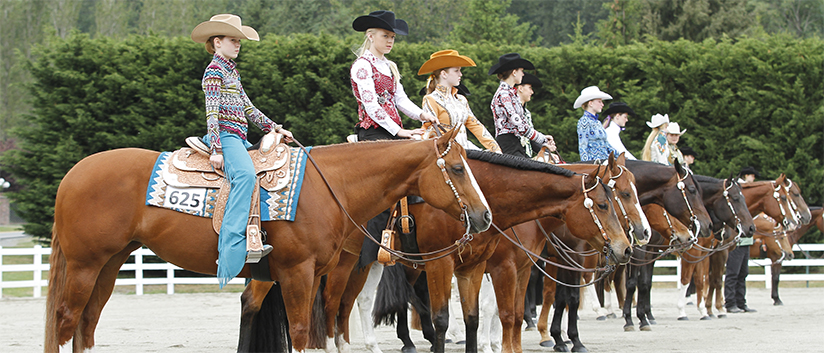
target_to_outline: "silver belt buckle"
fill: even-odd
[[[381,105],[385,104],[386,103],[386,99],[383,95],[379,95],[377,99],[377,102]]]

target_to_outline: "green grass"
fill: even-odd
[[[5,232],[20,231],[23,229],[21,225],[3,225],[5,226],[0,226],[0,232]]]

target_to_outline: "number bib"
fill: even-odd
[[[166,196],[162,207],[184,210],[196,213],[201,214],[205,211],[205,204],[207,189],[205,188],[179,188],[168,185],[166,187]]]

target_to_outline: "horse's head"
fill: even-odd
[[[753,223],[753,219],[748,209],[745,198],[738,183],[734,177],[731,176],[723,181],[718,190],[720,197],[715,198],[711,206],[716,217],[734,230],[739,236],[750,237],[755,231],[755,226]]]
[[[664,206],[670,214],[676,217],[683,223],[689,226],[692,231],[699,237],[709,237],[712,233],[711,229],[712,221],[703,203],[700,186],[695,182],[691,172],[683,168],[680,164],[675,163],[675,174],[671,178],[664,188],[663,195]]]
[[[666,209],[659,205],[652,203],[643,206],[643,212],[647,217],[651,227],[663,236],[665,240],[668,240],[670,245],[675,245],[690,244],[695,241],[695,235],[689,228],[677,219],[670,216]]]
[[[788,193],[790,208],[796,217],[798,222],[805,225],[810,223],[812,219],[812,215],[808,206],[802,195],[799,185],[791,180],[787,177],[784,184],[785,191]]]
[[[613,193],[614,204],[620,222],[631,238],[640,245],[644,245],[649,242],[651,235],[651,230],[649,222],[640,204],[638,197],[637,189],[635,185],[635,176],[625,167],[626,161],[625,154],[621,153],[616,159],[611,152],[610,155],[604,178]]]
[[[471,171],[466,162],[466,155],[464,149],[453,139],[460,129],[455,129],[434,140],[428,140],[420,143],[428,143],[433,145],[432,158],[428,158],[423,162],[430,164],[424,168],[419,170],[421,174],[418,179],[421,195],[427,203],[448,213],[464,222],[470,233],[479,233],[488,229],[491,224],[492,216],[488,204]]]
[[[584,239],[596,250],[604,250],[609,260],[615,263],[623,264],[629,261],[632,251],[630,243],[618,219],[612,200],[613,196],[611,190],[601,182],[599,169],[593,175],[585,174],[581,176],[581,191],[575,194],[572,207],[567,208],[564,216],[567,226],[572,234],[578,236],[582,234],[586,235]]]
[[[780,222],[783,227],[788,230],[793,230],[799,226],[798,218],[792,208],[790,202],[789,192],[784,186],[787,182],[787,176],[782,172],[779,177],[770,183],[773,189],[773,197],[776,201],[775,206],[777,203],[778,210],[781,214],[780,218]]]

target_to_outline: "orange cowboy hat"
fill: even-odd
[[[458,54],[458,51],[449,49],[438,51],[430,55],[430,59],[425,62],[418,71],[418,75],[428,74],[440,69],[452,67],[472,67],[476,66],[475,62],[469,57]]]
[[[259,36],[256,30],[251,27],[242,25],[240,16],[231,14],[219,14],[210,18],[210,20],[201,23],[194,28],[191,34],[192,40],[198,43],[205,43],[211,36],[227,36],[250,40],[259,41]]]

